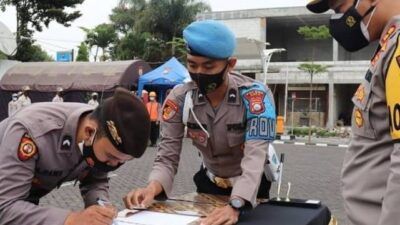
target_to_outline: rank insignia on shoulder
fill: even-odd
[[[21,139],[18,149],[18,156],[19,160],[24,161],[26,161],[30,159],[37,154],[38,150],[36,145],[29,135],[27,134],[25,134]]]
[[[176,114],[178,111],[178,107],[177,103],[169,99],[168,99],[165,104],[165,105],[163,109],[163,114],[162,116],[164,121],[168,121],[172,119]]]

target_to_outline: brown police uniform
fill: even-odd
[[[21,110],[12,117],[7,118],[0,123],[0,224],[7,224],[30,225],[34,224],[47,225],[62,225],[69,214],[68,210],[51,207],[37,206],[40,198],[67,181],[79,180],[81,193],[86,207],[95,204],[98,198],[108,199],[108,182],[106,173],[90,170],[75,141],[79,118],[83,114],[91,111],[94,109],[86,104],[72,103],[37,103]]]
[[[164,103],[161,124],[161,141],[158,153],[149,180],[159,181],[168,197],[171,192],[173,181],[179,163],[185,127],[182,120],[184,105],[187,92],[192,91],[193,110],[198,119],[198,123],[190,112],[187,122],[187,134],[192,140],[193,145],[201,152],[204,167],[207,171],[208,178],[220,188],[232,188],[231,195],[241,197],[255,206],[257,193],[259,188],[266,160],[268,145],[275,135],[275,110],[273,98],[270,90],[265,86],[249,78],[242,75],[232,73],[227,76],[228,82],[228,88],[224,99],[217,108],[213,108],[205,96],[200,93],[193,82],[186,83],[173,89]],[[201,126],[210,134],[209,138]]]
[[[352,122],[353,139],[345,156],[342,173],[343,194],[345,202],[345,208],[351,224],[358,225],[398,225],[400,221],[399,207],[400,203],[400,79],[400,16],[395,16],[387,25],[382,34],[378,48],[372,60],[364,80],[356,92],[352,100],[355,106],[353,111]]]

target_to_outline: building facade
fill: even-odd
[[[294,126],[308,125],[309,116],[308,116],[310,100],[310,75],[298,69],[299,64],[311,62],[328,66],[327,72],[314,75],[313,80],[313,87],[311,121],[311,125],[333,128],[339,119],[349,126],[353,105],[351,99],[357,88],[367,72],[369,61],[375,51],[377,44],[373,43],[366,48],[354,53],[347,52],[332,38],[324,40],[312,41],[305,40],[297,31],[301,26],[315,26],[328,25],[331,12],[320,14],[312,14],[304,7],[290,7],[288,8],[277,8],[246,10],[213,12],[198,15],[198,20],[212,19],[219,20],[231,28],[238,38],[246,38],[268,43],[267,49],[278,48],[283,48],[287,51],[280,53],[276,53],[272,56],[267,73],[267,83],[274,93],[277,109],[277,114],[285,117],[286,126],[291,126],[292,120]],[[263,65],[260,53],[255,53],[239,57],[236,69],[246,75],[254,77],[259,80],[264,80]]]

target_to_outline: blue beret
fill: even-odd
[[[223,59],[228,58],[233,55],[236,45],[236,41],[235,36],[231,30],[225,25],[223,23],[212,20],[206,20],[204,21],[197,21],[192,23],[184,29],[183,33],[183,37],[187,44],[189,54],[202,56],[210,58],[219,59]]]

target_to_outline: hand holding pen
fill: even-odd
[[[115,207],[110,203],[106,201],[99,199],[98,201],[98,205],[93,205],[89,207],[84,210],[77,212],[71,212],[68,216],[64,224],[65,225],[110,225],[113,223],[113,219],[117,216],[117,211]]]

